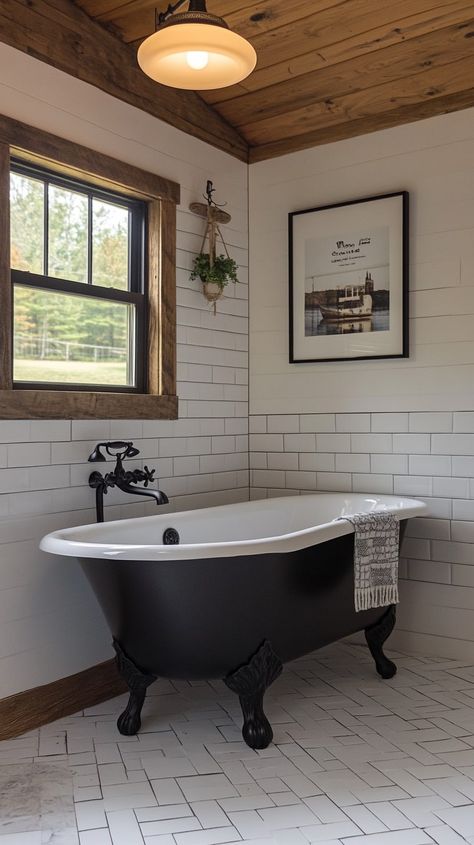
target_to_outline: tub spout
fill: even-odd
[[[134,486],[131,484],[117,482],[116,485],[122,491],[129,494],[154,498],[158,505],[165,505],[169,503],[169,499],[162,490],[146,489]]]

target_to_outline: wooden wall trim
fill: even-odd
[[[13,695],[0,701],[0,741],[11,739],[36,728],[95,705],[126,692],[126,685],[119,675],[113,659],[63,679]]]
[[[160,367],[160,351],[161,347],[160,332],[160,294],[161,242],[161,202],[155,201],[148,204],[148,335],[147,363],[148,373],[148,390],[150,394],[159,394],[161,382]],[[170,391],[175,394],[175,387]]]
[[[13,320],[12,307],[12,290],[10,282],[10,224],[9,203],[10,181],[10,152],[7,144],[0,143],[0,195],[2,206],[0,217],[0,389],[10,390],[12,386],[12,324]]]
[[[148,387],[149,393],[172,395],[176,393],[176,222],[176,206],[171,202],[163,201],[148,204],[148,255],[149,273],[148,284],[149,294],[148,369]]]
[[[122,42],[114,35],[90,18],[70,0],[11,0],[0,5],[0,40],[77,78],[194,136],[244,161],[248,161],[248,144],[236,130],[195,92],[169,88],[158,84],[146,77],[137,65],[135,50]]]
[[[0,142],[10,146],[13,154],[50,168],[82,179],[89,176],[92,183],[122,191],[133,196],[141,198],[161,198],[180,204],[180,187],[178,183],[106,155],[76,143],[0,114]]]
[[[125,393],[47,390],[31,390],[16,389],[12,390],[0,390],[0,419],[131,419],[169,420],[178,418],[178,398],[174,395],[161,395]]]
[[[160,344],[159,357],[160,363],[159,370],[161,379],[159,392],[163,394],[176,393],[176,248],[176,242],[177,220],[176,207],[173,203],[162,201],[161,206],[161,223],[160,230],[161,244],[159,253],[161,263],[160,274],[161,290],[158,299],[161,307],[160,320]]]

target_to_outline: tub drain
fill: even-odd
[[[179,534],[177,530],[173,528],[169,528],[164,531],[163,536],[163,545],[175,545],[180,543],[180,538]]]

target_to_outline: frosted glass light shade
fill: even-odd
[[[253,47],[246,39],[226,28],[204,23],[178,23],[158,30],[139,45],[137,57],[139,66],[149,77],[162,84],[172,87],[193,90],[206,90],[222,88],[238,83],[247,77],[256,66],[257,56]],[[202,61],[196,61],[193,55],[201,54]],[[208,55],[205,63],[203,54]]]

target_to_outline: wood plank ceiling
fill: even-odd
[[[290,151],[469,106],[474,104],[474,0],[309,0],[208,0],[208,10],[225,17],[231,27],[252,42],[258,54],[257,70],[239,86],[200,94],[249,142],[253,161]],[[89,15],[110,28],[124,41],[135,46],[154,29],[154,10],[157,0],[75,0]],[[158,8],[165,9],[168,2],[158,2]]]
[[[240,85],[199,95],[249,144],[251,162],[318,144],[362,134],[429,116],[474,106],[474,0],[294,0],[208,0],[208,10],[223,16],[232,28],[251,41],[258,53],[258,64],[254,73]],[[154,30],[154,8],[165,9],[169,0],[74,0],[89,16],[136,49],[143,38]]]

